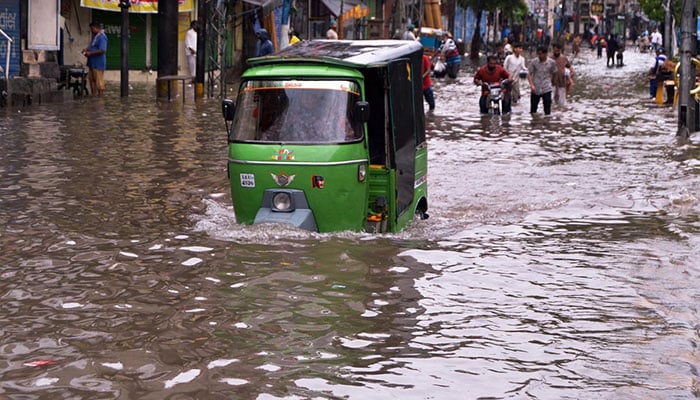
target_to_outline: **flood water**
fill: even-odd
[[[529,95],[506,117],[479,117],[477,89],[464,69],[456,83],[435,82],[437,110],[427,118],[429,145],[429,220],[416,222],[401,234],[376,236],[355,233],[315,234],[264,227],[238,227],[233,216],[226,175],[226,141],[219,100],[156,102],[153,88],[135,84],[128,101],[120,99],[118,84],[108,86],[107,97],[0,111],[0,399],[691,399],[700,397],[699,373],[700,317],[700,151],[696,134],[687,142],[676,139],[676,111],[650,102],[645,77],[652,56],[627,51],[625,67],[608,69],[586,49],[574,63],[576,82],[569,110],[555,108],[551,116],[529,113]]]

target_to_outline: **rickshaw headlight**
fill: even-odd
[[[272,198],[272,207],[273,211],[286,212],[292,211],[292,202],[289,193],[285,192],[277,192]]]
[[[364,164],[360,164],[358,167],[358,181],[360,182],[364,182],[366,178],[366,165]]]

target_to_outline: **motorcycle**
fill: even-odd
[[[503,108],[503,104],[508,88],[508,80],[505,79],[497,83],[483,83],[482,86],[484,91],[488,92],[487,97],[487,107],[489,115],[501,115]]]

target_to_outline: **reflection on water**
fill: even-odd
[[[696,143],[675,140],[675,111],[657,107],[646,99],[645,74],[651,56],[628,52],[625,68],[609,69],[588,53],[575,61],[576,85],[568,110],[555,109],[551,116],[529,115],[527,93],[509,117],[479,117],[476,89],[467,70],[452,84],[436,81],[437,110],[428,116],[430,155],[430,219],[412,224],[406,232],[378,237],[355,233],[313,234],[272,226],[243,227],[235,224],[226,179],[226,145],[218,100],[156,102],[151,88],[135,87],[129,100],[120,100],[114,87],[105,99],[4,110],[0,117],[0,329],[0,398],[145,399],[277,399],[340,398],[364,399],[567,398],[696,398],[699,282],[700,151]]]

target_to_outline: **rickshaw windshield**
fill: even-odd
[[[295,143],[338,143],[355,141],[362,138],[362,124],[356,123],[353,118],[354,105],[360,98],[359,86],[356,82],[341,80],[248,80],[242,84],[236,107],[236,112],[231,131],[230,141],[249,141]]]

